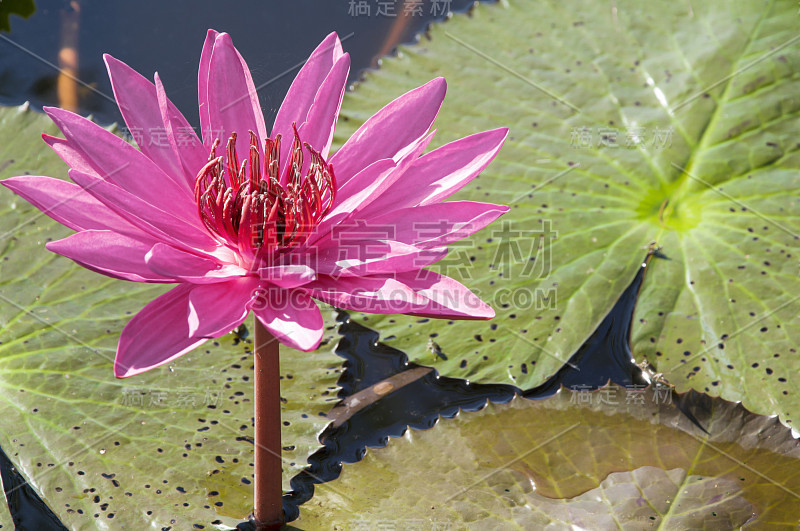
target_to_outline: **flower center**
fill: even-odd
[[[287,168],[282,171],[280,167],[281,135],[264,141],[263,165],[256,135],[250,130],[249,158],[240,162],[236,150],[236,132],[228,138],[225,156],[216,156],[219,139],[212,146],[208,162],[198,173],[195,184],[195,197],[199,214],[204,224],[212,233],[237,246],[240,252],[259,258],[286,251],[304,242],[314,228],[333,206],[337,188],[332,166],[326,163],[322,155],[306,143],[302,143],[295,127],[293,145]],[[311,156],[308,168],[303,176],[304,147]]]

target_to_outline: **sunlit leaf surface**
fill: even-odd
[[[509,0],[477,6],[472,12],[431,28],[418,44],[403,47],[347,95],[337,134],[339,143],[393,95],[441,75],[450,87],[437,123],[436,146],[485,129],[510,126],[510,137],[493,164],[453,198],[511,204],[512,211],[449,255],[437,268],[464,281],[497,309],[497,319],[467,325],[406,317],[368,317],[368,324],[417,362],[432,364],[444,374],[484,382],[504,382],[530,389],[558,370],[596,328],[633,277],[653,241],[669,259],[654,262],[641,291],[632,336],[634,357],[649,361],[682,391],[691,388],[737,402],[760,414],[777,414],[789,426],[800,410],[800,397],[790,384],[799,372],[800,310],[797,245],[800,241],[800,154],[797,136],[800,106],[800,20],[792,0],[657,1],[619,0],[612,2]],[[436,358],[423,347],[431,337],[448,357]]]

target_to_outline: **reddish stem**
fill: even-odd
[[[281,419],[280,414],[280,384],[279,343],[256,317],[255,322],[255,460],[255,506],[254,515],[258,531],[277,530],[284,524],[282,505]]]

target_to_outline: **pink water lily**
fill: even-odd
[[[458,281],[422,268],[444,257],[447,245],[479,230],[508,210],[506,206],[466,201],[441,202],[479,174],[498,152],[508,132],[504,128],[478,133],[423,154],[434,134],[429,132],[446,93],[445,79],[438,78],[397,98],[365,122],[338,151],[329,154],[351,62],[334,33],[328,36],[314,51],[293,82],[268,135],[250,71],[227,34],[209,30],[202,52],[199,71],[199,104],[202,141],[166,95],[157,73],[153,84],[116,58],[105,57],[116,100],[129,130],[135,135],[139,149],[85,118],[58,108],[45,108],[65,137],[43,137],[68,165],[71,182],[43,176],[23,176],[6,179],[3,184],[76,233],[64,239],[46,244],[48,249],[106,276],[137,282],[178,283],[176,287],[146,305],[122,330],[114,367],[117,377],[131,376],[171,361],[210,339],[225,334],[243,322],[250,310],[281,343],[306,351],[317,348],[323,335],[323,319],[314,298],[345,309],[378,313],[406,313],[449,318],[492,318],[494,311]]]

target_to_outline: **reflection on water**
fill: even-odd
[[[79,56],[80,6],[78,0],[71,0],[68,8],[60,12],[61,24],[60,32],[61,40],[58,55],[58,61],[59,71],[57,87],[58,106],[74,112],[78,112],[79,106],[78,60]]]
[[[308,0],[266,3],[260,0],[239,0],[224,10],[213,0],[112,2],[100,0],[39,0],[35,14],[26,20],[15,16],[10,19],[10,33],[0,33],[0,105],[19,105],[28,99],[35,108],[50,105],[73,109],[84,115],[91,114],[101,123],[121,122],[102,58],[103,53],[108,53],[127,63],[150,80],[157,70],[171,98],[193,126],[198,126],[196,75],[201,48],[208,27],[229,32],[250,67],[267,123],[271,123],[295,74],[313,49],[331,31],[337,31],[352,59],[351,81],[356,80],[363,69],[376,65],[377,57],[388,53],[401,42],[410,42],[430,21],[444,19],[446,12],[466,9],[473,2],[466,0],[411,2],[400,0],[381,2],[370,0],[331,2]],[[26,0],[2,0],[0,8],[6,8]]]

